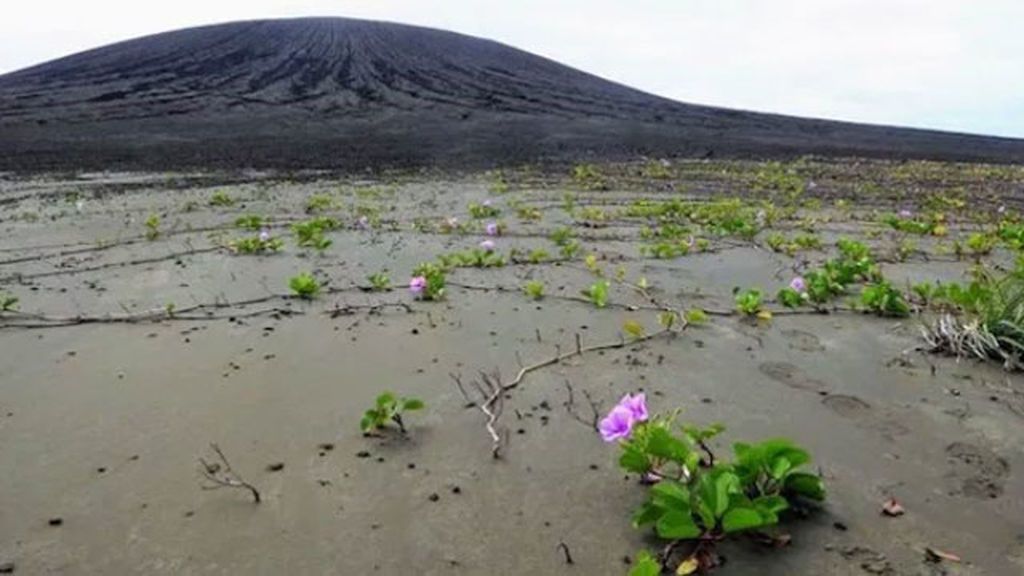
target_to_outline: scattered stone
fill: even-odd
[[[439,501],[440,497],[437,493],[433,493],[428,496],[428,500],[432,502],[436,502]]]
[[[371,455],[369,451],[364,450],[356,453],[357,458],[369,458]]]
[[[282,462],[277,462],[269,464],[265,467],[268,472],[277,472],[283,470],[286,465]]]
[[[55,527],[63,525],[63,519],[59,517],[55,517],[48,520],[48,524]]]

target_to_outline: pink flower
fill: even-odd
[[[630,412],[635,422],[642,422],[648,420],[648,413],[646,405],[645,393],[639,393],[635,395],[628,394],[623,397],[617,405],[627,408]]]
[[[908,219],[912,217],[912,213],[910,210],[904,209],[899,211],[898,216],[902,219]]]
[[[492,201],[489,199],[487,199],[483,201],[482,205],[485,207],[489,207],[492,205]]]
[[[370,222],[368,217],[364,215],[359,218],[358,223],[358,227],[365,230],[369,228]]]
[[[426,287],[427,283],[426,278],[422,276],[418,276],[411,279],[409,285],[409,289],[412,294],[418,296],[422,294]]]
[[[262,229],[259,234],[259,241],[263,243],[268,242],[271,238],[270,232],[266,229]]]
[[[792,279],[789,285],[790,288],[795,291],[802,294],[806,292],[807,288],[806,283],[803,277],[797,276]]]
[[[446,224],[449,228],[455,228],[457,227],[459,222],[457,217],[451,217],[447,219]]]
[[[610,412],[599,424],[599,431],[602,438],[605,442],[615,442],[615,441],[628,438],[631,433],[634,423],[633,414],[630,409],[620,404],[615,406]]]
[[[495,245],[494,241],[490,240],[484,240],[479,245],[483,250],[487,252],[491,252],[495,250]]]
[[[499,233],[499,227],[497,223],[493,222],[489,222],[485,227],[485,231],[488,236],[497,236]]]

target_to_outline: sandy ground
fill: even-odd
[[[618,340],[625,319],[656,327],[656,316],[638,295],[618,285],[604,310],[570,299],[594,280],[581,262],[455,270],[446,302],[415,302],[402,287],[416,263],[477,244],[483,236],[412,232],[414,218],[469,220],[466,203],[493,198],[508,227],[498,249],[551,247],[546,233],[571,220],[558,206],[567,190],[581,202],[610,207],[641,195],[664,198],[674,194],[667,186],[622,178],[605,191],[579,191],[573,183],[522,172],[505,195],[491,191],[492,177],[393,177],[380,182],[250,175],[231,179],[182,174],[108,174],[0,180],[0,288],[20,297],[20,311],[58,317],[111,318],[153,310],[158,321],[23,328],[12,315],[0,320],[0,561],[25,574],[625,574],[624,559],[657,544],[627,521],[645,491],[616,468],[617,451],[594,434],[584,391],[606,410],[626,391],[645,390],[656,412],[682,406],[687,421],[729,427],[714,445],[724,455],[733,441],[786,436],[810,448],[829,487],[827,504],[808,518],[786,524],[794,539],[787,549],[769,550],[749,541],[727,545],[720,574],[1024,574],[1024,389],[1019,376],[990,365],[920,354],[919,319],[884,320],[853,313],[781,316],[759,326],[728,315],[674,337],[588,355],[531,374],[509,400],[500,424],[510,435],[501,460],[492,459],[481,412],[468,406],[449,374],[471,381],[482,370],[517,371],[517,354],[526,364],[572,348],[577,333],[585,345]],[[665,261],[639,258],[636,222],[617,221],[600,228],[577,227],[586,252],[600,254],[607,268],[624,267],[629,278],[645,276],[659,296],[687,307],[730,310],[733,287],[759,285],[771,292],[786,284],[800,258],[822,259],[824,252],[787,257],[737,239],[715,240],[712,252]],[[267,214],[283,236],[312,194],[330,194],[339,204],[331,213],[346,223],[323,254],[297,248],[290,236],[281,254],[242,257],[217,246],[244,234],[232,225],[239,214]],[[423,398],[429,409],[411,416],[409,437],[364,438],[357,429],[361,413],[384,388]],[[262,491],[265,502],[255,506],[242,491],[202,491],[196,462],[217,441],[238,471]],[[883,268],[894,280],[959,279],[969,263],[913,256]],[[330,292],[310,303],[285,298],[288,277],[306,269],[329,281]],[[860,235],[884,249],[887,237],[868,233],[875,225],[852,218],[818,225],[826,245],[841,235]],[[386,223],[375,230],[357,230],[352,205],[374,206]],[[367,273],[387,269],[399,289],[383,293],[362,292]],[[166,318],[159,310],[216,302],[207,319]],[[531,303],[517,290],[528,277],[544,280],[552,297]],[[521,222],[508,206],[517,200],[544,209],[540,222]],[[994,182],[976,197],[1012,199],[1013,179]],[[961,563],[926,561],[926,546],[959,554]],[[143,222],[150,213],[161,215],[160,238],[145,240]],[[908,510],[901,518],[882,517],[879,509],[892,496]],[[689,193],[724,193],[722,181],[694,181]],[[216,190],[239,201],[229,208],[207,206]],[[817,190],[825,197],[844,189],[837,183]],[[558,544],[567,545],[575,564],[568,565]]]

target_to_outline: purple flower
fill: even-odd
[[[492,205],[492,201],[489,199],[487,199],[483,201],[482,205],[485,207],[489,207]]]
[[[268,242],[271,238],[270,232],[266,229],[262,229],[259,234],[259,240],[262,244]]]
[[[455,228],[457,227],[459,222],[457,217],[449,217],[446,221],[446,223],[447,227],[451,228]]]
[[[494,251],[495,247],[494,241],[488,239],[481,242],[479,246],[486,252],[490,252]]]
[[[900,210],[898,214],[899,218],[904,219],[908,219],[912,217],[912,213],[910,210],[905,209],[901,210]]]
[[[633,418],[634,422],[642,422],[648,420],[648,413],[646,405],[645,393],[639,393],[635,395],[627,394],[621,399],[618,405],[629,410]]]
[[[422,294],[426,287],[427,281],[425,277],[421,276],[411,278],[409,285],[409,289],[412,294],[418,296]]]
[[[365,230],[369,228],[370,222],[368,217],[364,215],[359,218],[358,223],[358,227]]]
[[[485,226],[485,231],[488,236],[497,236],[499,233],[499,225],[495,222],[490,222]]]
[[[634,423],[632,410],[620,404],[615,406],[603,420],[599,424],[599,431],[602,438],[605,442],[614,442],[618,440],[628,438],[631,433]]]
[[[790,288],[795,291],[802,294],[807,291],[806,283],[803,277],[797,276],[792,279],[789,285]]]

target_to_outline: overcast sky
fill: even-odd
[[[494,39],[641,89],[682,101],[790,114],[1024,137],[1024,0],[507,0],[501,3],[472,0],[179,0],[164,2],[113,0],[6,0],[0,11],[0,74],[85,49],[141,35],[195,25],[253,18],[300,16],[351,16],[425,25]]]

